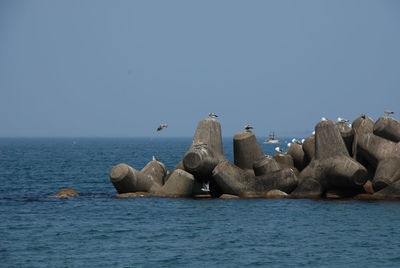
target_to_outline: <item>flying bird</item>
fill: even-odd
[[[244,128],[247,132],[251,132],[252,131],[250,130],[254,128],[250,125],[245,125]]]
[[[275,148],[275,151],[279,153],[284,153],[283,149],[278,146],[278,147]]]
[[[166,124],[160,124],[156,130],[158,131],[162,131],[161,130],[168,127],[168,125]]]
[[[208,116],[212,118],[214,118],[218,117],[218,115],[214,113],[209,113]]]
[[[389,116],[390,114],[394,114],[394,112],[390,110],[384,110],[384,113]]]

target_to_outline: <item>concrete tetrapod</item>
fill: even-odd
[[[372,181],[374,190],[378,191],[399,179],[398,176],[394,176],[400,168],[400,142],[396,143],[375,135],[371,133],[368,133],[361,136],[358,140],[357,149],[362,157],[371,165],[376,168],[374,177]]]
[[[343,139],[347,149],[350,155],[352,155],[352,146],[354,138],[354,131],[352,127],[346,123],[342,122],[337,122],[336,125],[338,128]]]
[[[234,135],[233,139],[234,159],[234,164],[238,167],[249,173],[250,175],[254,175],[253,166],[254,162],[258,160],[264,156],[264,154],[257,140],[255,135],[251,132],[247,131],[243,131]]]
[[[221,127],[220,123],[214,119],[208,118],[200,121],[194,135],[192,144],[184,156],[182,162],[183,169],[188,172],[194,175],[195,179],[194,194],[198,194],[202,193],[201,188],[204,182],[209,182],[211,194],[219,195],[219,191],[218,187],[214,182],[212,176],[212,171],[219,162],[225,160],[223,153]]]
[[[304,169],[308,163],[307,158],[303,149],[302,145],[296,143],[292,143],[289,148],[287,154],[291,156],[293,160],[294,167],[295,167],[300,171]]]
[[[141,171],[138,171],[132,167],[126,164],[119,164],[113,167],[109,175],[110,180],[119,194],[133,192],[149,192],[154,187],[161,187],[163,183],[163,179],[167,173],[165,166],[161,162],[153,160],[146,165]]]
[[[307,166],[315,156],[315,135],[312,135],[305,139],[305,140],[302,145],[303,151],[304,151],[307,162]]]
[[[259,176],[255,176],[231,163],[227,161],[221,161],[213,171],[213,176],[223,193],[227,194],[244,196],[255,195],[261,195],[271,190],[277,189],[286,192],[290,192],[297,186],[297,178],[293,170],[289,168],[275,170]]]
[[[392,117],[385,116],[380,118],[376,121],[376,122],[373,129],[373,133],[376,135],[392,141],[395,142],[399,142],[400,140],[400,122],[392,118]]]
[[[358,143],[359,138],[363,135],[368,133],[372,133],[373,131],[374,125],[374,121],[369,117],[363,114],[352,122],[352,128],[354,132],[354,136],[352,148],[352,154],[353,158],[362,163],[364,163],[363,159],[361,159],[360,155],[357,153]]]
[[[319,122],[315,129],[315,158],[300,174],[300,184],[292,194],[295,197],[315,197],[317,193],[316,190],[320,190],[320,196],[326,189],[359,189],[363,186],[367,179],[367,170],[362,165],[351,158],[347,150],[339,130],[335,124],[330,120]],[[311,178],[315,181],[308,182]],[[318,182],[321,186],[315,185]]]
[[[154,194],[158,196],[169,197],[191,197],[193,194],[193,188],[195,179],[193,175],[181,169],[175,169],[166,183],[155,191]]]

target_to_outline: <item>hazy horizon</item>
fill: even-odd
[[[95,1],[5,0],[0,3],[0,131],[1,137],[191,137],[199,121],[212,112],[219,114],[223,137],[231,137],[247,124],[254,126],[254,133],[261,138],[274,130],[278,136],[308,136],[322,116],[332,120],[341,117],[353,120],[363,113],[377,120],[386,108],[395,111],[394,117],[398,119],[400,92],[400,2],[392,0],[377,1],[373,0],[326,1],[322,0],[286,1],[173,1]],[[160,123],[167,123],[169,127],[157,134],[155,130]]]

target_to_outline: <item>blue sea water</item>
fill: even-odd
[[[116,193],[108,178],[109,170],[116,164],[124,162],[140,169],[149,161],[154,153],[170,170],[181,159],[191,142],[191,138],[115,138],[53,138],[2,138],[0,145],[0,267],[243,267],[400,267],[400,203],[384,201],[259,199],[172,199],[151,197],[122,199],[115,198]],[[80,197],[68,199],[56,199],[48,197],[64,187],[76,189]],[[232,160],[232,139],[224,139],[225,155]],[[262,145],[266,153],[272,154],[275,145]]]

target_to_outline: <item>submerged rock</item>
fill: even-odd
[[[75,190],[67,188],[66,188],[59,190],[60,191],[56,194],[51,196],[51,197],[56,198],[63,198],[78,197],[79,195]]]

